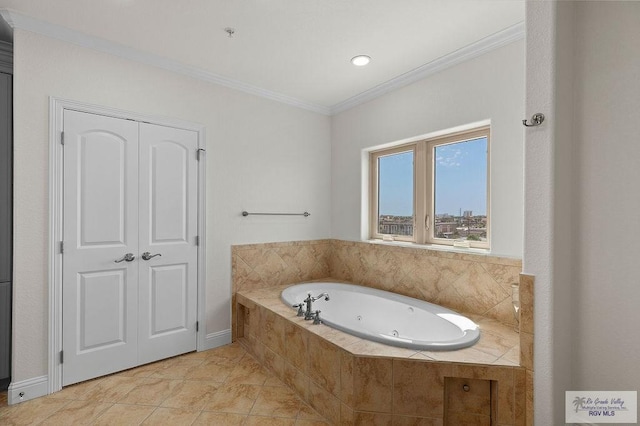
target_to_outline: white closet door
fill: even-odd
[[[140,201],[139,253],[154,256],[147,260],[140,258],[139,265],[140,286],[139,291],[139,360],[141,364],[195,350],[196,343],[197,287],[197,215],[198,203],[197,160],[198,136],[196,132],[144,123],[140,123],[139,177]]]
[[[63,119],[65,136],[64,155],[64,221],[63,225],[64,243],[63,274],[63,345],[64,351],[63,386],[131,367],[137,364],[138,344],[138,123],[130,121],[65,110]],[[132,261],[121,260],[128,252],[137,258]]]

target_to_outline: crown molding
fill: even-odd
[[[129,60],[134,61],[233,89],[281,103],[322,114],[329,115],[331,111],[328,107],[311,103],[279,93],[268,90],[210,72],[150,53],[129,47],[97,37],[92,36],[54,24],[34,18],[24,14],[7,9],[1,9],[0,14],[12,28],[24,30],[112,55]]]
[[[443,70],[489,52],[525,37],[525,25],[523,21],[446,55],[365,91],[330,107],[330,114],[334,115],[362,104],[427,77]]]
[[[312,103],[258,87],[192,66],[100,38],[92,36],[54,24],[8,9],[0,9],[0,14],[11,27],[36,33],[41,35],[148,65],[271,100],[325,115],[333,115],[355,107],[427,77],[445,69],[476,57],[525,37],[525,24],[521,22],[394,78],[361,93],[329,107]]]

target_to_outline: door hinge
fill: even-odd
[[[200,331],[199,330],[199,321],[196,321],[196,332]]]
[[[64,242],[62,241],[61,240],[59,244],[60,248],[60,254],[63,254],[64,252]]]
[[[201,158],[201,154],[206,152],[206,150],[205,149],[199,148],[198,150],[197,148],[196,154],[198,162]]]
[[[61,145],[64,145],[64,131],[62,131],[61,134],[60,141]]]
[[[64,351],[60,351],[60,364],[63,364],[64,362]]]
[[[198,246],[199,246],[199,236],[196,236],[195,239],[195,245]]]

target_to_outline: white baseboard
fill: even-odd
[[[8,404],[11,405],[30,400],[36,398],[44,396],[48,394],[48,376],[41,376],[17,382],[12,382],[8,388]]]
[[[221,346],[226,345],[231,343],[232,339],[231,330],[227,329],[228,330],[224,330],[212,333],[206,335],[203,347],[198,349],[199,351],[212,349]]]

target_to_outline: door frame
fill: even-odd
[[[62,389],[62,366],[60,355],[62,347],[62,254],[60,245],[63,235],[63,146],[61,142],[61,134],[63,127],[63,110],[71,110],[177,128],[197,132],[198,136],[198,152],[193,155],[199,155],[198,168],[198,235],[197,320],[200,325],[197,331],[196,350],[206,350],[205,312],[206,262],[206,154],[205,127],[201,124],[168,118],[153,116],[65,99],[49,97],[49,191],[48,292],[49,319],[48,330],[48,393],[53,393]]]

